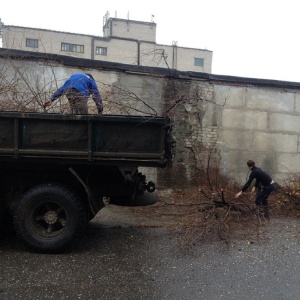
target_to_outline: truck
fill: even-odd
[[[58,253],[71,246],[85,230],[86,226],[105,205],[103,199],[109,199],[123,204],[141,203],[157,190],[154,181],[147,181],[146,176],[139,171],[140,167],[165,168],[171,166],[174,153],[174,142],[172,138],[172,126],[169,117],[121,115],[73,115],[50,113],[29,113],[2,111],[0,117],[0,222],[2,230],[11,222],[17,235],[29,247],[37,252]]]

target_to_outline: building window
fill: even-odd
[[[204,59],[202,58],[194,58],[194,65],[196,66],[203,67],[204,65]]]
[[[35,39],[26,38],[26,47],[34,48],[38,48],[38,41],[39,40]]]
[[[107,48],[105,47],[96,47],[96,55],[102,55],[106,56],[107,54]]]
[[[70,52],[84,53],[84,47],[83,45],[79,45],[66,43],[61,43],[61,51]]]

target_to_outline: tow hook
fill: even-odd
[[[146,189],[149,193],[153,193],[154,192],[156,188],[154,183],[151,181],[150,180],[147,184]]]

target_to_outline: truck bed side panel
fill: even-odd
[[[169,123],[167,118],[159,117],[122,116],[106,115],[99,116],[93,115],[69,115],[49,114],[2,112],[0,114],[0,159],[28,159],[35,160],[51,158],[69,160],[86,161],[100,163],[108,163],[114,161],[130,161],[141,166],[160,166],[165,164],[166,160],[166,153],[165,148]]]

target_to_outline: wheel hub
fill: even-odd
[[[47,224],[54,224],[58,219],[58,214],[54,211],[50,211],[48,212],[44,215],[44,219]]]

